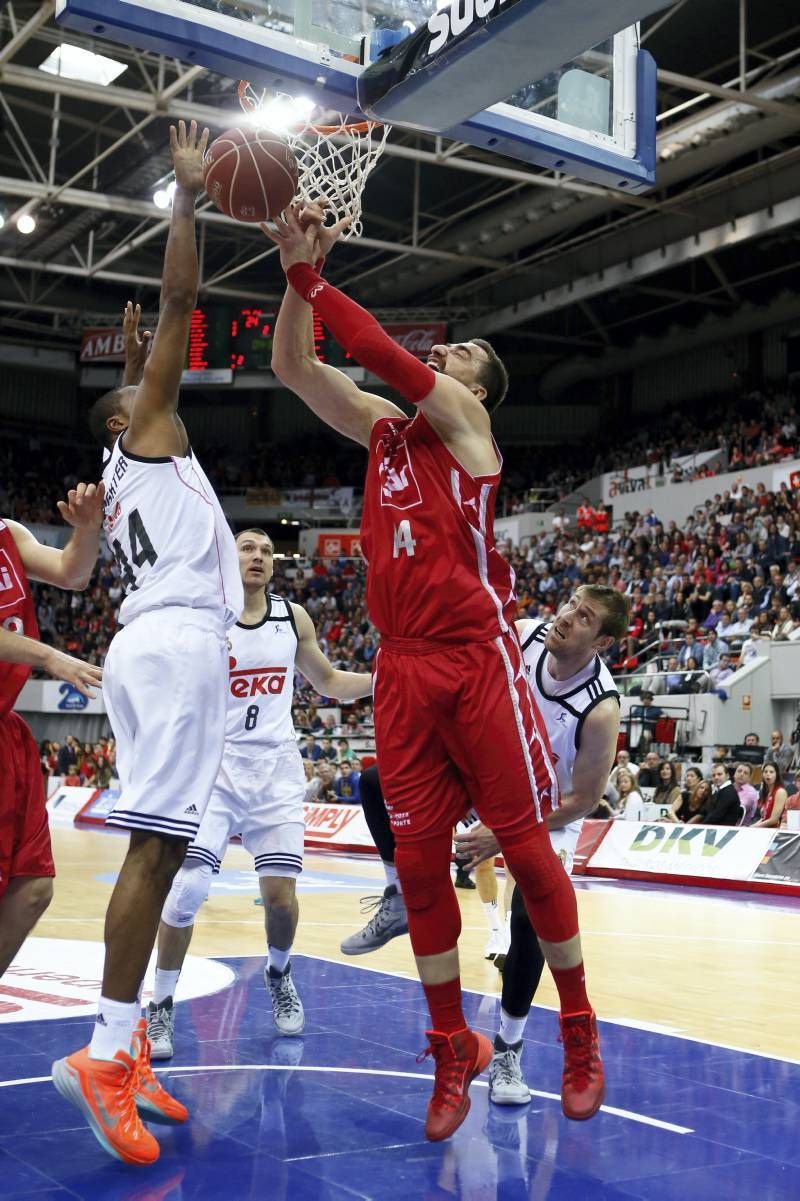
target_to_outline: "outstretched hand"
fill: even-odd
[[[62,519],[77,529],[100,529],[103,523],[105,490],[104,483],[96,484],[77,483],[77,487],[68,491],[67,501],[58,501],[57,506]]]
[[[325,257],[349,223],[349,218],[345,218],[330,226],[324,226],[326,201],[320,201],[303,207],[296,205],[291,206],[279,217],[272,218],[273,229],[266,223],[262,223],[261,228],[265,235],[279,247],[282,270],[287,271],[294,263],[305,262],[313,265],[321,258]]]
[[[177,127],[170,125],[170,143],[177,185],[197,194],[202,191],[204,187],[202,163],[209,137],[209,128],[204,128],[198,140],[197,133],[197,122],[192,119],[187,130],[185,122],[180,120]]]
[[[125,354],[125,367],[122,386],[138,384],[142,378],[146,361],[153,335],[149,329],[139,333],[139,324],[141,316],[141,306],[128,300],[123,315],[123,338]]]

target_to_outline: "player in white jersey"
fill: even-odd
[[[583,818],[594,808],[602,796],[616,752],[619,727],[619,696],[613,678],[599,656],[628,629],[629,601],[619,593],[602,585],[580,586],[549,624],[526,620],[516,622],[530,685],[547,731],[558,778],[562,804],[547,818],[551,841],[567,873],[571,872]],[[522,1036],[545,961],[519,891],[515,887],[511,910],[511,941],[504,967],[500,1027],[490,1068],[490,1100],[508,1105],[529,1103],[531,1095],[521,1072]],[[490,830],[478,823],[456,834],[457,853],[470,859],[469,867],[497,854],[500,849]]]
[[[207,804],[222,758],[228,664],[226,630],[243,608],[243,593],[234,541],[210,484],[193,456],[177,407],[191,318],[197,299],[198,265],[195,232],[195,199],[203,187],[202,160],[209,133],[181,123],[169,130],[176,185],[165,253],[158,325],[139,379],[100,398],[89,414],[92,431],[110,453],[104,470],[106,535],[127,592],[120,613],[122,627],[113,639],[104,668],[104,696],[116,739],[121,795],[107,823],[131,830],[130,845],[109,904],[105,924],[106,957],[98,1013],[90,1046],[52,1065],[57,1090],[81,1110],[103,1148],[127,1163],[153,1163],[160,1147],[139,1118],[178,1123],[188,1118],[186,1108],[163,1091],[152,1072],[140,1000],[141,983],[156,936],[161,909]]]
[[[169,1058],[173,1053],[174,1010],[173,996],[191,938],[196,914],[207,897],[213,874],[218,872],[231,836],[238,833],[246,850],[253,856],[264,904],[268,954],[264,974],[277,1031],[283,1035],[299,1035],[304,1025],[303,1007],[292,980],[290,957],[298,920],[296,884],[303,862],[305,776],[292,721],[293,678],[295,666],[321,695],[348,702],[372,694],[372,675],[334,669],[319,649],[313,622],[302,607],[265,591],[272,574],[274,547],[264,530],[251,529],[238,533],[236,541],[246,601],[241,619],[232,629],[225,748],[220,771],[208,806],[164,907],[159,931],[157,967],[153,998],[148,1010],[148,1028],[153,1058]]]

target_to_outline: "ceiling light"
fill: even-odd
[[[112,59],[69,44],[62,44],[54,49],[40,65],[39,69],[47,73],[65,78],[106,86],[110,84],[127,69],[127,64]]]
[[[172,180],[169,184],[156,190],[153,195],[153,203],[160,209],[166,209],[171,206],[176,188],[176,181]]]
[[[5,223],[5,219],[2,213],[0,213],[0,229],[2,229]]]
[[[249,116],[251,123],[258,128],[284,134],[296,127],[305,125],[309,120],[316,106],[313,100],[305,96],[292,97],[284,95],[275,95]]]
[[[34,232],[36,225],[35,217],[28,213],[23,213],[18,218],[16,222],[16,227],[19,232],[24,235],[29,235]]]

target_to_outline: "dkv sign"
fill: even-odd
[[[661,875],[678,875],[731,880],[748,879],[763,857],[771,838],[771,831],[735,827],[689,826],[637,823],[622,820],[614,823],[590,860],[589,870],[596,868],[613,869]]]

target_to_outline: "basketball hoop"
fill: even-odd
[[[338,112],[333,123],[321,124],[295,119],[279,130],[265,120],[265,126],[285,139],[296,157],[298,168],[298,195],[301,201],[307,203],[324,198],[329,202],[329,211],[336,221],[348,216],[351,222],[342,235],[343,239],[359,236],[362,232],[361,213],[361,196],[368,177],[383,152],[391,126],[367,120],[353,120]],[[238,96],[243,110],[252,116],[263,112],[268,102],[285,100],[288,106],[293,98],[266,90],[259,94],[247,81],[241,80],[238,87]]]

